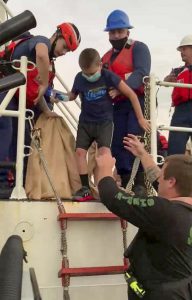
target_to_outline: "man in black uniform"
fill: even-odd
[[[134,284],[142,285],[141,292],[136,294],[134,286],[128,289],[129,300],[136,300],[143,296],[143,300],[192,300],[192,157],[181,155],[175,155],[167,157],[163,168],[159,169],[135,135],[128,135],[124,140],[124,147],[140,158],[145,171],[150,181],[158,180],[158,196],[143,198],[131,196],[117,187],[112,175],[112,169],[116,160],[109,155],[104,155],[97,158],[98,172],[99,182],[98,186],[101,200],[107,207],[112,212],[139,228],[138,233],[128,248],[125,254],[129,259],[130,265],[128,272],[134,279]]]

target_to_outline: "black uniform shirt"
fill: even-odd
[[[153,284],[158,284],[162,282],[173,281],[186,278],[192,275],[192,206],[183,202],[175,201],[170,201],[166,199],[158,197],[140,198],[131,196],[117,187],[115,181],[110,177],[105,177],[100,182],[98,186],[101,200],[107,207],[112,212],[136,226],[139,230],[136,236],[127,250],[126,255],[129,259],[131,264],[131,268],[134,274],[141,283],[145,286]]]

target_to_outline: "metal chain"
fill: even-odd
[[[136,175],[137,174],[140,163],[140,159],[137,157],[136,156],[133,165],[131,174],[130,179],[126,187],[125,191],[130,194],[133,194],[132,189]],[[144,102],[144,117],[149,120],[150,120],[150,111],[149,92],[149,84],[147,79],[144,79],[144,97],[145,95]],[[121,224],[123,236],[123,242],[124,250],[128,249],[127,248],[127,223],[125,220],[121,220]],[[144,140],[147,150],[150,149],[150,135],[147,133],[145,133],[144,136]],[[145,184],[147,189],[147,193],[150,194],[151,194],[151,189],[152,187],[150,183],[145,176]]]
[[[31,138],[33,143],[35,147],[38,152],[40,159],[41,162],[47,177],[50,185],[55,196],[59,212],[60,213],[66,213],[65,209],[61,200],[57,193],[57,192],[54,186],[48,169],[46,160],[43,153],[41,146],[41,129],[39,128],[34,128],[31,117],[28,117],[28,119],[31,131]],[[68,268],[69,266],[69,261],[67,255],[67,239],[66,234],[67,224],[67,220],[65,219],[61,219],[60,221],[61,233],[61,245],[60,249],[62,257],[62,268]],[[63,299],[66,300],[70,300],[69,289],[70,281],[70,277],[69,275],[65,275],[62,279],[63,291]]]
[[[143,78],[144,88],[144,117],[148,120],[150,120],[150,86],[149,77],[147,76]],[[147,191],[147,195],[150,196],[156,195],[156,193],[152,185],[147,178],[145,173],[144,178]],[[151,149],[151,133],[149,132],[145,132],[144,136],[145,142],[145,148],[148,153],[150,153]]]
[[[121,225],[123,237],[123,244],[124,252],[127,248],[127,226],[128,228],[127,221],[122,219],[121,220]]]
[[[67,224],[67,220],[62,219],[60,222],[61,222],[61,245],[62,263],[62,268],[69,268],[69,261],[67,255],[67,239],[66,234]],[[70,300],[69,290],[70,282],[70,275],[65,275],[62,277],[63,293],[63,299],[66,300]]]
[[[150,120],[150,90],[149,77],[144,77],[144,108],[144,115],[145,119]],[[145,146],[146,150],[150,153],[151,145],[151,137],[150,132],[145,132],[144,136],[146,140]]]

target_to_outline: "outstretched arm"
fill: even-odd
[[[124,142],[124,148],[128,150],[136,156],[140,158],[142,165],[145,171],[149,181],[152,183],[156,180],[157,180],[160,174],[160,169],[155,163],[152,158],[150,154],[147,153],[144,147],[144,146],[135,135],[130,134],[129,133],[127,137],[124,137],[123,144]]]
[[[148,232],[154,232],[158,235],[165,232],[167,225],[165,211],[167,211],[167,206],[170,205],[170,201],[164,199],[160,199],[156,197],[145,197],[140,198],[137,196],[133,196],[127,193],[121,189],[120,190],[112,177],[112,166],[114,166],[115,161],[109,153],[101,155],[96,158],[98,170],[99,179],[98,188],[101,202],[111,211],[121,218],[126,220],[136,226]],[[169,221],[170,217],[170,213],[167,220]],[[162,218],[165,221],[162,224]]]
[[[149,121],[144,118],[142,110],[137,96],[135,92],[122,80],[121,80],[118,87],[119,91],[128,98],[128,101],[130,101],[132,105],[139,123],[139,124],[144,130],[149,132],[150,130],[150,125]]]

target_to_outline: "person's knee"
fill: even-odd
[[[100,147],[98,150],[98,154],[100,155],[107,154],[111,153],[110,148],[106,147]]]
[[[81,159],[86,158],[87,152],[87,150],[79,148],[77,148],[76,151],[76,157]]]

